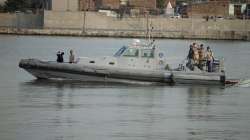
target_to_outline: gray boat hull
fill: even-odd
[[[19,67],[23,68],[34,76],[40,79],[67,79],[84,81],[99,82],[108,82],[137,83],[166,83],[170,84],[174,83],[181,84],[204,84],[223,85],[225,82],[225,73],[218,73],[196,72],[173,71],[159,70],[151,70],[131,69],[127,69],[115,67],[110,67],[96,66],[76,64],[62,63],[42,61],[35,59],[22,59],[19,63]]]
[[[165,83],[170,83],[170,79],[171,73],[167,74],[162,71],[147,71],[126,69],[116,68],[105,67],[95,66],[84,65],[64,63],[50,62],[41,61],[36,59],[24,59],[20,61],[19,66],[20,67],[24,69],[30,73],[34,76],[40,79],[55,79],[53,78],[62,79],[66,79],[86,81],[97,82],[123,82],[127,83],[140,82],[147,82],[154,83],[152,82]]]

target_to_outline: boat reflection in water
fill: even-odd
[[[20,95],[19,99],[21,104],[21,108],[26,108],[37,110],[52,110],[54,113],[45,122],[52,127],[62,126],[67,125],[76,127],[80,125],[85,126],[91,125],[89,129],[93,126],[97,127],[100,125],[111,126],[112,138],[122,138],[141,134],[145,137],[160,138],[199,138],[200,135],[210,137],[226,138],[230,130],[220,131],[221,126],[214,128],[206,125],[208,121],[215,124],[221,124],[221,121],[230,120],[230,114],[226,114],[214,113],[214,109],[221,109],[216,98],[222,96],[225,89],[218,86],[190,86],[138,86],[119,84],[102,83],[90,84],[82,82],[50,80],[35,80],[19,85],[24,95]],[[134,131],[126,130],[123,134],[124,128],[129,126]],[[134,132],[136,127],[141,129],[138,134]],[[47,117],[43,115],[42,120]],[[70,117],[66,119],[68,113]],[[159,128],[165,128],[160,131]],[[52,134],[57,136],[61,134]],[[165,126],[171,125],[170,128]],[[175,135],[177,132],[180,136]],[[102,133],[107,133],[108,130]],[[176,133],[172,134],[174,130]],[[117,130],[115,132],[113,128]]]
[[[235,104],[233,100],[225,106],[222,102],[224,102],[223,96],[228,96],[227,90],[226,92],[224,88],[199,87],[190,87],[188,92],[187,105],[187,112],[186,116],[192,125],[189,125],[187,129],[190,138],[193,139],[200,138],[200,137],[204,138],[204,137],[212,139],[236,138],[240,135],[239,130],[232,128],[227,128],[227,124],[239,119],[238,117],[240,117],[236,110],[231,107]]]

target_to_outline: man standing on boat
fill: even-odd
[[[199,63],[199,48],[197,44],[195,44],[193,48],[193,57],[194,63],[197,67]]]
[[[205,58],[205,50],[203,46],[203,44],[201,44],[199,50],[199,63],[198,67],[202,70],[204,70],[203,66],[204,68],[205,65],[205,61],[206,63]]]
[[[57,62],[59,63],[61,60],[61,52],[59,50],[57,53]]]
[[[213,53],[209,46],[208,45],[206,54],[207,60],[207,62],[208,72],[212,72],[213,62]]]
[[[73,53],[73,50],[70,50],[69,61],[69,63],[75,63],[75,57]]]
[[[65,52],[62,52],[58,51],[57,54],[57,62],[59,63],[63,63],[64,61],[63,57],[64,53]]]
[[[193,49],[193,45],[188,46],[190,47],[189,50],[188,57],[187,55],[188,60],[191,60],[193,57],[193,52],[194,54]]]

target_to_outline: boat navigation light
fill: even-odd
[[[142,42],[138,39],[133,39],[133,45],[137,45]]]

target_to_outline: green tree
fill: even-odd
[[[30,8],[30,5],[28,1],[26,0],[8,0],[5,2],[4,9],[5,11],[10,12],[21,11],[23,12]]]
[[[4,10],[3,6],[1,4],[0,6],[0,12],[3,12]]]
[[[167,0],[157,0],[157,8],[163,9],[165,6],[165,1]]]

